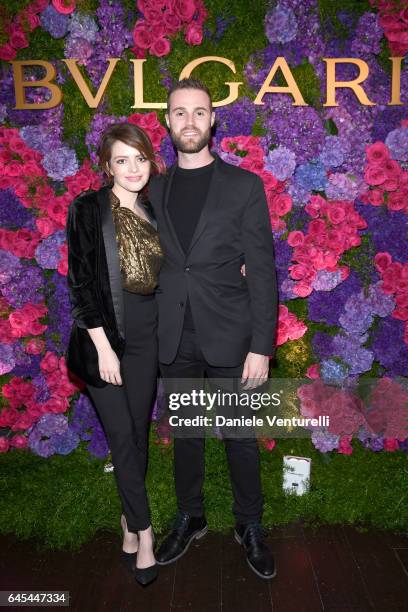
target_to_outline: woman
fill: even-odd
[[[115,476],[123,510],[121,523],[124,534],[122,558],[143,586],[157,577],[157,570],[153,550],[153,536],[145,485],[150,411],[154,396],[157,374],[157,314],[155,292],[162,254],[154,219],[145,194],[150,174],[160,172],[150,140],[142,129],[132,124],[112,124],[103,134],[99,148],[100,165],[111,183],[97,192],[89,191],[80,195],[70,206],[67,227],[68,253],[68,280],[74,323],[67,355],[68,368],[85,382],[104,427],[112,455]]]

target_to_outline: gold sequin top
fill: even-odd
[[[128,208],[120,206],[120,199],[110,190],[110,198],[115,229],[122,277],[123,289],[138,294],[150,294],[154,292],[158,282],[158,277],[163,257],[163,252],[161,248],[157,231],[152,224],[139,216]]]

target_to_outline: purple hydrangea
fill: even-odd
[[[62,129],[61,125],[56,125],[53,130],[50,130],[50,125],[45,124],[34,126],[24,126],[20,131],[20,135],[29,147],[43,154],[46,154],[59,148],[62,147],[62,142],[61,138],[62,134]]]
[[[325,270],[318,270],[312,284],[313,289],[317,291],[331,291],[344,281],[342,281],[342,276],[341,271],[329,272]]]
[[[375,359],[386,369],[388,375],[393,376],[408,376],[408,344],[404,342],[404,323],[390,316],[380,320],[372,335],[372,342],[370,348],[373,351]]]
[[[361,289],[361,282],[357,274],[352,270],[348,277],[330,292],[312,292],[308,299],[308,316],[313,321],[325,323],[329,325],[339,325],[339,315],[343,312],[345,304],[349,296],[357,292]]]
[[[388,134],[386,138],[385,143],[388,147],[390,149],[391,157],[396,160],[401,161],[408,161],[408,127],[404,126],[393,130]]]
[[[253,126],[256,120],[256,111],[253,102],[247,97],[243,97],[227,107],[216,108],[216,131],[215,135],[218,144],[226,136],[231,137],[241,135],[251,135]]]
[[[65,351],[68,345],[72,323],[70,302],[66,277],[61,275],[56,270],[50,279],[49,287],[55,288],[50,293],[47,302],[48,309],[47,328],[45,335],[47,349],[58,353]]]
[[[38,264],[45,269],[57,269],[61,257],[59,249],[63,244],[65,240],[65,230],[59,230],[50,236],[44,239],[37,247],[35,251],[35,257]]]
[[[79,168],[79,166],[75,151],[65,146],[63,146],[47,153],[42,160],[42,164],[48,175],[51,178],[58,181],[62,181],[66,176],[71,176],[77,172]]]
[[[78,445],[80,440],[76,432],[69,427],[68,427],[66,431],[63,433],[52,436],[52,440],[54,447],[56,453],[62,455],[66,455],[72,452]]]
[[[332,355],[340,357],[350,368],[350,375],[360,374],[368,371],[371,369],[374,359],[374,355],[372,351],[361,346],[361,343],[365,340],[364,336],[337,334],[332,338]]]
[[[25,207],[11,188],[0,190],[0,226],[6,229],[16,229],[24,227],[31,230],[35,230],[35,218],[32,210]]]
[[[321,377],[326,384],[333,385],[341,385],[346,379],[348,375],[349,371],[348,367],[344,364],[338,362],[333,359],[323,359],[320,365],[320,371]]]
[[[88,14],[76,11],[70,16],[69,27],[69,33],[70,37],[75,38],[81,38],[91,43],[94,42],[98,31],[98,26],[93,18]]]
[[[15,363],[13,347],[10,345],[0,344],[0,375],[3,375],[7,373],[12,371],[15,366]]]
[[[333,200],[340,200],[353,201],[358,195],[362,191],[363,181],[355,176],[341,173],[333,173],[329,175],[326,190],[327,198]]]
[[[70,36],[66,40],[64,50],[64,56],[67,58],[73,58],[77,59],[77,63],[81,65],[87,65],[91,57],[94,50],[92,42],[84,38]]]
[[[362,204],[357,201],[355,205],[356,211],[364,218],[367,223],[367,229],[362,233],[368,233],[373,244],[376,252],[389,252],[394,260],[402,263],[406,263],[407,257],[408,215],[403,212],[396,211],[392,211],[385,207],[376,207]]]
[[[326,168],[337,167],[344,163],[344,157],[346,146],[342,139],[336,136],[327,136],[325,139],[323,148],[319,156],[319,159]]]
[[[296,37],[297,29],[297,20],[293,11],[278,4],[275,8],[266,14],[265,21],[265,32],[268,39],[271,43],[277,42],[280,43],[286,43],[292,40]]]
[[[127,122],[127,117],[123,116],[121,117],[117,117],[113,115],[105,115],[102,113],[96,113],[93,118],[85,138],[85,142],[88,148],[88,152],[92,161],[95,165],[98,161],[97,150],[103,133],[111,124],[118,123]]]
[[[296,156],[294,152],[283,146],[278,146],[278,147],[269,152],[265,162],[265,169],[271,172],[278,180],[283,181],[293,175],[296,167]]]
[[[109,453],[109,449],[105,435],[101,424],[98,418],[92,403],[86,395],[81,394],[74,405],[71,419],[70,426],[77,434],[81,440],[89,441],[88,448],[89,452],[100,459],[104,459]]]
[[[296,169],[295,174],[295,180],[304,190],[324,191],[327,185],[327,180],[326,171],[322,163],[318,161],[299,165]]]
[[[166,135],[161,144],[160,151],[160,155],[164,162],[167,167],[172,166],[176,162],[177,156],[174,146],[171,139],[170,135]],[[240,163],[242,161],[240,158]]]
[[[21,270],[22,264],[19,258],[8,251],[0,249],[0,285],[4,285],[10,282],[15,275]]]
[[[54,444],[54,437],[65,433],[68,428],[68,420],[66,415],[49,413],[41,416],[37,423],[32,426],[29,431],[28,444],[31,450],[36,454],[43,457],[48,457],[55,454],[56,450]]]
[[[289,185],[288,192],[291,195],[294,206],[300,208],[305,206],[310,199],[311,193],[309,190],[303,188],[295,182]]]
[[[37,303],[44,300],[43,292],[45,284],[44,278],[41,269],[26,262],[22,262],[20,268],[15,272],[7,283],[2,286],[2,293],[6,300],[15,308],[20,308],[28,303]]]
[[[324,453],[337,449],[338,447],[340,437],[337,435],[331,433],[325,429],[315,429],[312,433],[311,439],[315,448]]]
[[[45,378],[43,374],[39,373],[31,380],[36,388],[35,400],[40,403],[44,403],[50,399],[51,395]]]
[[[373,321],[373,314],[370,305],[361,293],[359,294],[350,296],[346,302],[344,311],[339,318],[339,322],[344,329],[348,332],[360,334],[364,333],[371,325]]]
[[[48,32],[53,38],[58,39],[64,37],[68,30],[68,27],[70,20],[69,16],[61,13],[56,10],[52,5],[48,5],[45,9],[40,16],[40,21],[42,26],[44,30]]]
[[[370,57],[372,54],[377,55],[381,52],[381,41],[383,34],[383,29],[379,24],[379,15],[371,12],[365,12],[360,18],[354,32],[353,40],[351,46],[351,57],[356,57],[364,59]]]

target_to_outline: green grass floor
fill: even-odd
[[[274,451],[261,450],[262,474],[265,501],[264,524],[268,527],[285,524],[298,520],[316,524],[330,524],[343,523],[402,531],[408,529],[408,456],[401,451],[393,453],[367,451],[357,442],[353,442],[354,452],[350,457],[334,452],[323,454],[314,449],[309,439],[278,440]],[[26,451],[12,451],[0,457],[0,533],[14,533],[21,538],[35,537],[41,545],[53,548],[76,548],[93,537],[97,530],[109,529],[120,533],[119,521],[120,507],[113,474],[103,472],[104,462],[92,458],[84,448],[69,455],[43,459]],[[212,530],[226,530],[234,525],[231,509],[232,498],[223,444],[214,438],[207,441],[205,494],[207,519]],[[148,488],[154,529],[158,534],[168,527],[176,508],[172,473],[172,447],[163,447],[151,442],[150,449]],[[311,491],[302,496],[285,495],[282,490],[282,457],[286,454],[312,457]]]

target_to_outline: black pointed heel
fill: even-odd
[[[122,550],[121,553],[121,562],[122,564],[130,574],[134,576],[136,567],[136,559],[137,553],[128,553]]]
[[[156,562],[155,564],[146,568],[139,568],[135,567],[134,571],[134,575],[137,582],[143,586],[146,586],[152,582],[157,578],[158,574],[158,566]]]

